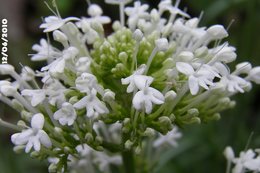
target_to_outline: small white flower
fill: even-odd
[[[66,100],[64,94],[64,93],[66,90],[64,86],[57,80],[54,80],[50,78],[48,80],[47,78],[44,88],[46,92],[46,94],[48,97],[49,103],[52,105],[56,105],[61,106]]]
[[[39,27],[44,29],[44,32],[50,32],[56,30],[60,28],[66,23],[70,21],[76,20],[80,20],[78,18],[74,17],[70,17],[63,19],[60,18],[56,16],[50,16],[43,19],[45,23],[44,23],[40,25],[41,26]]]
[[[249,150],[240,152],[240,154],[238,158],[233,159],[233,164],[234,162],[235,166],[232,171],[232,173],[243,173],[243,171],[245,168],[245,163],[248,163],[254,160],[255,154],[250,148]]]
[[[177,62],[176,65],[177,70],[182,73],[188,76],[189,77],[188,80],[189,88],[192,95],[196,95],[199,91],[199,86],[203,87],[203,88],[207,90],[210,88],[207,86],[213,86],[213,80],[215,77],[219,77],[219,75],[214,71],[212,67],[205,64],[199,67],[199,68],[196,72],[194,69],[190,64],[182,62]]]
[[[260,156],[256,157],[256,158],[252,160],[246,161],[244,165],[247,169],[251,171],[255,171],[255,173],[258,172],[260,172]]]
[[[111,19],[110,18],[106,16],[102,16],[103,12],[103,11],[99,5],[95,4],[91,4],[88,9],[88,14],[92,17],[90,18],[84,18],[89,22],[95,21],[98,22],[102,24],[107,24],[111,22]]]
[[[84,73],[90,73],[91,71],[90,67],[92,59],[88,57],[82,57],[78,59],[75,65],[76,67],[77,72],[81,73],[79,74]]]
[[[214,64],[214,65],[218,70],[222,77],[221,77],[220,81],[216,83],[217,87],[222,87],[228,91],[228,92],[232,93],[241,92],[239,93],[244,93],[244,90],[249,87],[250,87],[251,83],[246,80],[234,74],[230,74],[229,69],[223,64],[219,62],[218,62]]]
[[[106,114],[110,112],[109,111],[103,102],[101,102],[97,96],[96,97],[97,91],[94,89],[93,88],[89,94],[88,92],[88,95],[84,97],[79,101],[73,105],[76,109],[79,109],[86,108],[87,116],[88,117],[96,117],[102,114]]]
[[[31,105],[35,107],[36,106],[44,101],[46,97],[45,92],[45,91],[40,89],[32,90],[26,89],[24,90],[20,93],[24,96],[29,96],[31,99]]]
[[[41,147],[41,144],[47,148],[51,148],[52,144],[50,139],[46,132],[43,129],[42,131],[44,124],[44,116],[40,113],[33,115],[31,122],[31,128],[28,129],[23,131],[20,133],[13,134],[11,138],[12,142],[16,145],[26,145],[25,150],[26,153],[29,153],[32,147],[33,147],[35,151],[40,151]]]
[[[174,128],[165,135],[163,135],[159,134],[159,137],[154,141],[153,146],[153,147],[157,148],[163,145],[168,144],[173,147],[177,147],[178,145],[177,140],[182,137],[182,134],[179,132],[177,127]]]
[[[58,120],[61,125],[66,125],[71,126],[74,122],[77,116],[76,112],[72,104],[71,104],[67,102],[66,102],[62,104],[62,108],[55,112],[53,116],[54,118],[54,119]]]
[[[145,78],[142,74],[145,72],[146,66],[147,65],[141,65],[132,75],[126,78],[122,78],[121,81],[122,84],[124,85],[128,85],[127,89],[127,93],[131,93],[132,92],[136,89],[137,89],[138,82],[139,83],[143,83],[148,82],[150,86],[150,83],[151,85],[153,79],[152,78],[147,76]],[[137,80],[136,78],[135,80],[136,76],[139,76]],[[138,79],[141,79],[143,81],[138,81]],[[143,76],[143,78],[140,78],[140,76]]]
[[[126,15],[129,16],[128,21],[129,28],[132,30],[136,29],[137,23],[138,25],[138,20],[141,19],[149,19],[150,16],[148,12],[145,12],[148,10],[149,6],[147,4],[143,4],[143,6],[140,1],[137,1],[135,2],[133,7],[126,7],[125,10]]]
[[[144,111],[148,114],[152,112],[152,105],[154,104],[159,105],[164,103],[164,97],[160,91],[148,86],[151,84],[152,80],[146,76],[144,76],[138,75],[134,77],[135,83],[135,84],[140,91],[139,91],[134,95],[132,103],[133,103],[134,108],[140,111]]]
[[[185,17],[189,18],[190,16],[186,13],[179,9],[178,6],[180,1],[178,0],[176,2],[175,6],[172,6],[172,4],[171,0],[164,0],[160,2],[158,6],[159,6],[159,10],[161,14],[166,11],[169,11],[171,14],[176,15],[178,14],[184,17]]]
[[[32,55],[31,60],[33,61],[37,61],[50,60],[48,59],[52,60],[56,57],[58,57],[62,55],[60,51],[57,50],[49,44],[47,42],[45,39],[41,39],[40,42],[40,44],[34,44],[32,47],[33,50],[37,52],[37,54]]]
[[[103,95],[104,93],[102,86],[99,85],[97,80],[95,76],[89,73],[82,73],[81,76],[78,77],[75,82],[76,87],[80,92],[85,93],[90,93],[92,89],[95,89],[99,94]]]
[[[66,62],[70,60],[72,60],[77,56],[78,52],[79,52],[77,48],[73,47],[69,47],[69,48],[63,51],[62,56],[58,58],[46,66],[41,68],[41,71],[49,71],[50,74],[54,76],[61,74],[63,74],[64,70],[66,66]]]

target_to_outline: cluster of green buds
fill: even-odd
[[[31,56],[31,61],[46,61],[47,65],[36,71],[27,66],[23,67],[20,75],[15,71],[13,66],[8,64],[0,64],[0,74],[8,75],[12,78],[0,81],[0,100],[19,112],[21,118],[16,125],[0,120],[0,124],[18,131],[10,138],[15,145],[14,150],[19,152],[24,150],[33,157],[50,162],[49,172],[84,172],[93,173],[99,171],[106,173],[111,172],[111,168],[125,166],[125,172],[150,172],[154,167],[149,160],[133,159],[135,157],[149,155],[153,152],[160,152],[168,146],[177,146],[176,140],[182,136],[177,128],[190,124],[207,122],[220,119],[220,111],[234,107],[236,103],[230,99],[235,94],[251,90],[252,82],[260,84],[260,67],[252,67],[248,61],[237,64],[235,71],[231,72],[227,64],[236,60],[235,48],[222,40],[229,35],[223,25],[214,25],[208,28],[199,26],[200,18],[192,18],[184,11],[178,8],[180,1],[172,4],[171,0],[162,0],[158,5],[158,9],[149,10],[149,6],[138,1],[134,2],[132,6],[126,6],[132,0],[105,0],[110,4],[119,6],[120,16],[120,21],[115,21],[111,24],[111,19],[103,15],[103,11],[99,5],[88,2],[88,17],[79,18],[75,17],[62,18],[54,2],[54,16],[46,17],[40,27],[46,33],[53,36],[49,39],[41,39],[39,44],[35,44],[32,48],[36,53]],[[103,25],[112,26],[113,32],[107,36]],[[55,48],[50,42],[60,42],[62,49]],[[135,165],[147,165],[139,169]]]

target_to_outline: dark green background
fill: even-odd
[[[250,93],[240,94],[234,98],[237,102],[236,108],[222,113],[222,119],[216,122],[212,122],[208,124],[189,126],[183,129],[183,138],[180,142],[179,148],[175,149],[171,149],[161,157],[159,173],[220,173],[225,171],[225,159],[223,155],[224,146],[231,145],[235,149],[237,156],[239,151],[244,149],[251,133],[254,132],[249,147],[260,148],[260,87],[255,85],[253,89]],[[238,58],[236,62],[249,61],[255,66],[260,64],[260,0],[184,0],[180,3],[182,8],[187,7],[189,13],[193,16],[199,16],[201,11],[205,12],[200,26],[208,26],[212,24],[222,24],[227,27],[234,18],[234,22],[229,30],[230,35],[226,40],[237,49]],[[42,64],[30,62],[28,55],[32,53],[31,46],[38,41],[41,37],[45,37],[38,27],[41,23],[42,17],[52,14],[44,4],[42,0],[0,0],[0,18],[8,18],[9,40],[9,63],[14,65],[20,70],[20,63],[32,66],[38,70]],[[0,173],[36,173],[47,172],[46,164],[33,160],[23,154],[18,155],[13,153],[10,138],[11,131],[1,128],[0,133]],[[77,17],[86,15],[86,4],[84,0],[57,0],[61,14],[65,17],[72,15]],[[16,112],[8,109],[5,105],[0,104],[0,117],[8,121],[16,121],[18,117]],[[104,13],[114,19],[118,19],[117,7],[110,5],[104,5],[103,1],[91,1],[97,3],[106,8]],[[150,3],[151,7],[156,7],[159,1],[151,0],[142,2]],[[235,63],[230,66],[234,67]]]

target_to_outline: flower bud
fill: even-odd
[[[57,165],[53,163],[51,164],[50,165],[48,168],[49,173],[56,173],[57,171]]]
[[[103,99],[104,101],[109,102],[113,100],[115,100],[115,93],[108,89],[106,89],[104,94]]]
[[[92,134],[91,133],[87,133],[85,136],[86,142],[88,143],[92,143],[94,140],[94,138]]]
[[[124,145],[126,149],[130,150],[132,147],[134,143],[132,141],[128,140],[124,143],[126,144]]]
[[[31,121],[31,119],[33,115],[31,112],[28,112],[24,110],[22,111],[21,112],[21,116],[24,120],[29,121]]]
[[[31,152],[30,156],[33,158],[38,158],[40,155],[40,153],[36,151],[32,151],[34,152]]]
[[[103,138],[100,136],[96,136],[95,140],[96,144],[97,145],[101,145],[103,142]]]
[[[184,51],[180,53],[178,57],[182,62],[191,62],[194,58],[194,56],[192,52],[188,51]]]
[[[141,30],[140,29],[136,29],[134,33],[133,34],[133,39],[137,41],[138,42],[140,42],[142,39],[143,38],[143,34]]]
[[[228,145],[225,149],[223,155],[224,153],[224,155],[228,161],[232,161],[235,157],[233,149],[229,146]]]
[[[144,132],[144,136],[151,137],[155,136],[155,132],[154,129],[150,128],[146,128],[146,130]]]
[[[134,151],[135,151],[135,154],[139,155],[141,153],[142,149],[140,146],[137,146]]]
[[[87,12],[89,16],[90,15],[91,17],[100,16],[101,16],[103,12],[100,6],[96,4],[91,4],[88,8]]]
[[[3,85],[5,86],[1,86],[0,91],[2,94],[8,97],[13,96],[17,93],[17,89],[14,87],[10,85]]]
[[[15,146],[13,149],[14,152],[18,154],[20,154],[24,152],[25,146],[23,145],[17,145],[19,146]]]
[[[237,74],[247,74],[251,71],[252,67],[252,65],[248,62],[243,62],[236,65],[236,70]]]
[[[15,70],[13,66],[9,64],[0,64],[0,74],[3,75],[7,75],[12,73],[16,71]]]
[[[172,91],[168,91],[165,95],[165,100],[166,102],[170,102],[174,100],[175,99],[177,95],[175,91],[171,90]]]
[[[247,77],[249,80],[255,82],[256,84],[260,84],[260,66],[256,67],[255,67],[251,70],[250,71]]]
[[[68,41],[68,39],[66,35],[62,32],[58,30],[55,30],[53,33],[53,37],[55,41],[57,41],[61,43],[64,43]]]
[[[169,44],[167,39],[165,38],[159,38],[161,39],[157,39],[155,42],[156,47],[158,51],[167,51],[169,47]]]
[[[29,128],[28,127],[24,121],[20,120],[17,122],[17,126],[22,128],[23,129]],[[23,117],[22,116],[22,118],[23,118]]]
[[[222,39],[228,36],[228,34],[224,27],[221,25],[214,25],[212,26],[207,29],[207,33],[211,36],[211,38],[215,40]]]

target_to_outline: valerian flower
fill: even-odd
[[[48,16],[50,17],[46,17],[44,20],[45,23],[41,24],[39,27],[44,29],[44,32],[50,32],[56,30],[60,28],[66,23],[70,21],[80,20],[78,18],[74,17],[70,17],[63,19],[59,18],[61,17],[53,16]]]
[[[72,104],[71,104],[67,102],[66,102],[64,103],[63,103],[61,108],[55,112],[53,116],[54,118],[54,119],[58,120],[61,125],[66,125],[71,126],[74,122],[77,116],[76,112]]]
[[[29,153],[32,147],[33,147],[35,151],[40,151],[41,147],[41,145],[45,146],[47,148],[51,148],[52,144],[52,143],[47,133],[43,130],[42,131],[44,124],[44,117],[42,114],[38,113],[33,116],[31,122],[31,128],[21,131],[23,132],[13,134],[11,138],[12,142],[16,145],[26,145],[25,150],[26,153]]]
[[[97,96],[96,97],[97,91],[94,89],[92,89],[88,94],[88,95],[84,97],[79,101],[73,105],[76,109],[81,109],[86,108],[86,116],[91,118],[92,117],[96,117],[102,114],[106,114],[110,112],[103,102],[101,102]]]

